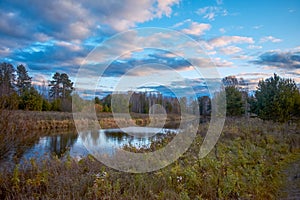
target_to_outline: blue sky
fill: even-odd
[[[152,0],[94,1],[90,0],[66,1],[55,0],[51,1],[32,0],[28,1],[18,0],[2,0],[0,4],[0,62],[10,62],[15,65],[23,64],[27,66],[35,84],[40,84],[44,81],[48,81],[56,71],[68,73],[74,82],[78,71],[91,51],[102,42],[108,40],[116,34],[135,28],[157,27],[170,29],[186,35],[199,44],[205,53],[215,65],[221,77],[232,75],[244,78],[249,84],[250,88],[254,89],[260,79],[269,77],[274,73],[293,79],[300,84],[300,41],[299,37],[300,29],[300,1],[296,0],[285,1],[281,0],[272,1],[266,0],[241,1],[225,0],[200,0],[196,1],[170,0]],[[138,45],[137,37],[139,30],[137,35],[114,41],[116,48],[112,49],[109,55],[119,55],[118,59],[114,58],[104,77],[99,81],[98,86],[99,91],[114,91],[115,83],[122,75],[127,74],[133,80],[144,79],[160,72],[169,73],[174,69],[183,78],[174,80],[170,79],[162,84],[149,84],[140,87],[151,89],[173,86],[180,90],[186,90],[179,81],[183,81],[195,88],[200,87],[205,81],[199,81],[199,77],[190,65],[190,59],[198,67],[205,68],[206,62],[198,58],[203,55],[180,55],[170,52],[153,48],[140,50],[135,49]],[[164,39],[162,34],[157,36],[155,44],[162,43]],[[160,65],[168,65],[171,69],[150,65],[154,62]],[[124,55],[123,47],[131,53]],[[110,56],[102,59],[112,59]],[[100,59],[97,64],[104,61]],[[187,44],[184,48],[190,48]],[[144,40],[149,42],[149,38]],[[139,65],[143,65],[135,70]]]

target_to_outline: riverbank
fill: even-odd
[[[107,167],[96,160],[92,156],[88,156],[79,161],[69,157],[63,161],[56,157],[39,163],[34,160],[27,161],[26,167],[19,165],[15,166],[13,170],[4,170],[0,175],[0,199],[29,199],[33,198],[42,199],[275,199],[281,197],[285,181],[288,177],[283,172],[289,165],[300,158],[300,137],[298,124],[285,125],[256,119],[234,118],[227,118],[222,134],[215,148],[203,160],[198,157],[199,149],[209,124],[201,124],[196,138],[188,150],[178,160],[166,167],[155,172],[139,174],[132,174],[120,172]],[[150,152],[164,147],[173,138],[167,138],[159,143],[151,145]],[[139,153],[149,151],[149,149],[131,149],[127,146],[127,150]]]
[[[22,111],[10,111],[2,110],[0,113],[0,117],[2,121],[8,121],[9,123],[13,123],[16,127],[21,127],[25,130],[66,130],[75,129],[75,124],[73,118],[73,114],[66,112],[54,112]],[[123,118],[116,119],[123,123],[123,125],[131,126],[136,125],[140,126],[144,126],[148,125],[151,121],[148,114],[143,114],[131,113],[132,119],[124,121]],[[97,113],[97,117],[99,124],[103,129],[114,128],[118,128],[118,124],[116,122],[112,113]],[[173,115],[168,115],[167,120],[166,118],[165,128],[174,127],[180,123],[181,117],[175,114]],[[80,119],[77,123],[81,123]],[[85,119],[81,120],[85,122]]]
[[[26,111],[15,110],[17,111],[0,110],[0,159],[5,158],[13,148],[18,152],[23,150],[20,147],[33,143],[39,139],[40,137],[48,135],[50,133],[77,132],[73,118],[73,114],[65,112],[48,112]],[[122,117],[116,120],[121,121],[124,126],[131,126],[135,125],[144,126],[148,125],[150,121],[148,114],[140,114],[132,113],[131,115],[132,119],[124,120]],[[97,113],[97,117],[98,121],[94,122],[99,125],[103,129],[118,128],[118,125],[113,117],[112,113]],[[180,116],[176,115],[169,115],[166,121],[165,128],[176,127],[180,121]],[[92,124],[92,128],[97,128],[94,123],[86,119],[80,119],[75,122],[81,125]]]

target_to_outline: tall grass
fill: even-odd
[[[299,124],[286,125],[268,122],[257,119],[233,119],[227,118],[221,137],[214,150],[205,158],[199,159],[198,152],[209,124],[200,125],[197,136],[186,153],[175,162],[165,168],[154,172],[141,174],[133,174],[125,173],[108,168],[90,156],[78,161],[69,157],[65,160],[61,160],[55,157],[37,164],[35,160],[29,160],[26,165],[17,165],[12,169],[3,169],[0,175],[0,199],[275,199],[281,197],[280,189],[284,183],[284,177],[281,172],[289,163],[300,159],[300,135],[297,128]],[[156,150],[167,144],[172,138],[171,136],[152,145],[150,151]],[[141,153],[150,149],[132,149],[125,147],[129,150]]]
[[[19,146],[22,142],[26,141],[27,142],[36,136],[33,134],[29,134],[30,127],[29,129],[30,125],[23,120],[19,120],[21,118],[15,119],[20,116],[15,115],[10,111],[0,109],[0,159],[4,159],[7,155],[8,156],[9,152]]]
[[[41,136],[48,134],[49,130],[55,130],[60,131],[65,130],[69,130],[74,128],[74,124],[72,120],[69,115],[65,113],[49,112],[44,112],[20,111],[0,109],[0,161],[4,159],[8,156],[10,156],[10,153],[14,152],[14,154],[22,154],[22,151],[26,148],[21,148],[30,145],[35,141]]]

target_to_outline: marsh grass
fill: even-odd
[[[38,163],[34,160],[26,161],[28,165],[16,165],[11,169],[2,169],[0,176],[0,199],[275,199],[281,196],[280,190],[285,182],[285,178],[282,172],[292,162],[300,159],[300,135],[297,128],[299,124],[295,123],[288,125],[268,122],[257,119],[233,118],[227,118],[221,137],[214,149],[204,159],[199,159],[198,152],[209,124],[200,124],[197,136],[188,150],[177,161],[162,169],[151,173],[135,174],[125,173],[108,168],[92,157],[88,156],[79,161],[68,157],[63,160],[54,157]],[[13,123],[5,122],[6,129],[3,133],[7,134],[7,141],[16,141],[15,135],[19,129]],[[153,152],[160,148],[171,140],[171,136],[151,146]],[[129,149],[132,147],[125,147],[129,150],[140,152],[150,151],[148,149]]]

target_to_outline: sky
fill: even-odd
[[[117,90],[127,90],[135,88],[150,91],[171,91],[175,93],[183,93],[193,89],[204,93],[208,85],[223,77],[233,75],[239,78],[244,78],[249,85],[249,89],[255,89],[259,80],[267,78],[276,73],[286,78],[293,78],[300,87],[300,0],[280,0],[273,1],[267,0],[237,1],[229,0],[140,0],[106,1],[80,0],[76,1],[60,0],[45,1],[35,0],[1,0],[0,5],[0,62],[9,62],[16,66],[24,63],[33,79],[33,83],[39,85],[50,80],[54,72],[67,73],[75,83],[79,90],[95,90],[99,93],[111,92]]]

